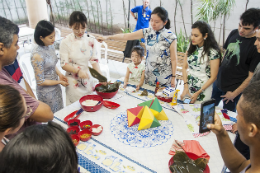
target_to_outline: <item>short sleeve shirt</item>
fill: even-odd
[[[130,70],[130,80],[135,81],[140,81],[142,74],[143,73],[145,69],[145,65],[142,63],[140,63],[140,64],[136,66],[136,65],[133,64],[135,63],[130,63],[128,66],[129,72]]]
[[[25,113],[29,116],[26,117],[27,119],[22,127],[21,128],[17,133],[18,133],[24,129],[26,127],[31,125],[36,124],[36,122],[32,122],[28,120],[28,119],[35,111],[39,105],[39,102],[35,99],[26,93],[24,89],[16,82],[8,72],[7,70],[3,68],[0,72],[0,84],[4,85],[8,85],[11,86],[17,90],[22,94],[25,99],[27,107],[31,107],[29,108],[27,108],[27,112]],[[11,138],[9,137],[8,137],[9,139]],[[13,134],[12,137],[14,136]]]
[[[19,83],[20,83],[23,77],[20,67],[18,63],[17,59],[15,59],[14,63],[4,67],[9,73],[12,77],[12,78],[18,82]]]
[[[217,87],[223,91],[227,92],[228,91],[233,91],[237,89],[243,82],[248,76],[249,71],[250,72],[254,72],[257,65],[260,61],[260,55],[257,51],[256,47],[254,45],[255,39],[256,41],[256,37],[247,38],[243,37],[240,36],[237,29],[231,32],[226,41],[223,47],[226,49],[226,52],[220,67],[219,70],[217,80]]]
[[[141,29],[146,28],[150,27],[149,26],[149,23],[152,11],[151,10],[149,7],[147,7],[144,9],[143,10],[143,5],[139,6],[137,6],[131,9],[131,12],[136,13],[138,13],[137,23],[134,31],[132,32],[134,32]]]

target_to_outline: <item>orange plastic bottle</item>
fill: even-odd
[[[156,85],[154,93],[154,95],[158,92],[159,86],[159,82],[157,82]]]

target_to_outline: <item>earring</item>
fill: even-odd
[[[206,40],[206,38],[203,39]]]

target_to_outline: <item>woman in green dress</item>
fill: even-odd
[[[216,41],[213,33],[210,26],[205,22],[201,21],[197,21],[192,25],[192,29],[190,42],[190,46],[188,50],[184,59],[183,68],[182,72],[183,72],[184,89],[181,95],[181,100],[185,97],[191,97],[191,103],[198,103],[207,100],[211,99],[212,87],[212,83],[216,80],[218,71],[220,65],[221,53],[220,49]]]

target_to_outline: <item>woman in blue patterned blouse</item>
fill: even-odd
[[[147,52],[145,68],[145,83],[150,85],[155,86],[158,81],[161,86],[168,86],[175,87],[175,79],[176,69],[177,59],[176,61],[177,55],[177,38],[175,34],[169,30],[170,26],[170,21],[168,17],[168,12],[162,7],[156,7],[152,12],[150,22],[152,28],[144,28],[132,33],[120,34],[97,38],[101,41],[106,39],[123,40],[134,40],[144,38],[145,40]]]

